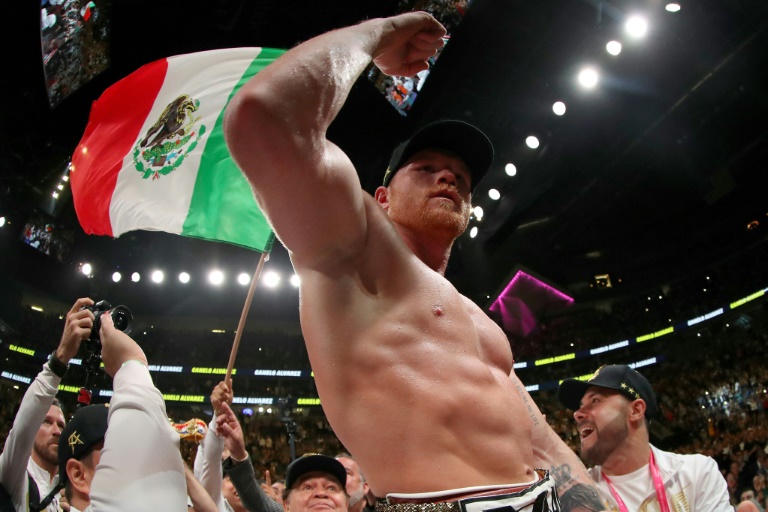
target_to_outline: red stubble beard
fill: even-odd
[[[443,187],[433,189],[426,193],[420,193],[413,189],[389,189],[389,217],[397,224],[417,232],[442,233],[454,239],[461,235],[467,228],[471,210],[471,206],[468,200],[464,200],[459,196],[458,203],[434,196],[447,189]]]

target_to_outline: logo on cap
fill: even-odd
[[[70,447],[73,454],[74,454],[75,450],[75,446],[79,444],[82,445],[84,444],[79,435],[77,431],[75,431],[69,436],[68,441],[68,443]]]
[[[596,379],[601,371],[606,365],[603,365],[596,370],[593,375],[590,379],[590,381]]]

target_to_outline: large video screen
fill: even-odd
[[[425,82],[439,57],[449,43],[451,35],[455,29],[460,23],[473,0],[401,0],[398,6],[397,12],[426,11],[433,15],[446,29],[445,44],[429,62],[430,68],[419,73],[414,77],[393,77],[385,75],[372,64],[367,71],[368,78],[383,95],[392,106],[403,116],[407,115],[417,98]]]
[[[33,214],[29,218],[24,227],[21,234],[22,241],[29,246],[45,254],[53,257],[59,261],[63,261],[69,253],[74,237],[74,232],[70,229],[55,223],[51,219],[44,215],[40,214]]]
[[[109,22],[111,6],[111,0],[41,0],[41,40],[43,64],[49,103],[52,108],[94,77],[108,68],[110,64],[110,33]]]

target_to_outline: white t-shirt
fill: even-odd
[[[625,504],[628,510],[643,512],[656,512],[660,510],[649,466],[647,463],[646,465],[631,473],[619,476],[609,476],[611,484]]]

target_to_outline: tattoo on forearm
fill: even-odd
[[[566,487],[567,485],[572,483],[573,479],[571,472],[571,468],[570,464],[566,463],[557,467],[553,465],[550,468],[550,474],[554,480],[557,487]]]
[[[593,487],[583,484],[576,484],[559,497],[562,511],[565,512],[577,510],[581,512],[600,512],[606,509],[598,493]]]

